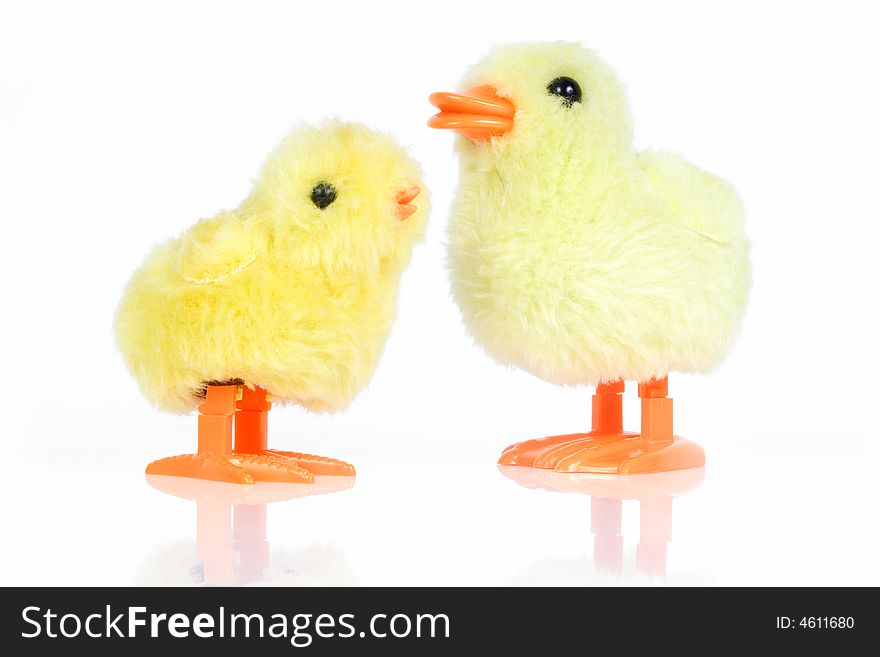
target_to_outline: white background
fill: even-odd
[[[285,407],[271,413],[272,445],[344,458],[359,467],[357,484],[343,493],[273,504],[269,514],[269,538],[278,564],[317,582],[339,579],[368,584],[624,583],[641,580],[633,564],[639,517],[634,501],[624,505],[625,564],[621,573],[599,574],[593,562],[587,497],[530,491],[501,476],[493,464],[501,448],[515,440],[580,430],[589,423],[589,389],[564,389],[494,364],[468,339],[447,290],[444,241],[457,175],[451,134],[427,129],[429,92],[454,89],[463,73],[495,43],[523,40],[576,40],[600,51],[627,85],[636,123],[637,146],[667,147],[734,182],[748,207],[755,282],[741,338],[726,364],[714,376],[672,376],[677,432],[704,445],[708,460],[704,485],[676,501],[666,583],[745,584],[880,584],[878,515],[880,322],[878,318],[878,120],[876,11],[871,2],[542,2],[344,3],[325,0],[309,3],[4,3],[0,11],[0,197],[2,201],[2,423],[3,584],[120,584],[167,579],[193,543],[193,505],[154,491],[142,479],[146,461],[195,448],[195,418],[159,414],[140,397],[115,348],[111,320],[124,283],[151,245],[243,198],[263,158],[296,123],[334,115],[392,131],[423,164],[435,204],[427,236],[404,279],[398,320],[376,377],[347,412],[327,417]],[[637,405],[632,387],[625,423],[637,427]]]

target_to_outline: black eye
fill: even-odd
[[[571,107],[574,102],[580,102],[582,98],[582,92],[580,86],[574,79],[567,77],[558,77],[548,84],[547,90],[549,94],[559,96],[566,107]]]
[[[311,192],[310,198],[314,205],[320,209],[324,209],[334,202],[337,197],[337,193],[335,187],[328,182],[322,181],[315,185]]]

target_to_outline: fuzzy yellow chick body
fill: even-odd
[[[629,110],[623,89],[606,64],[590,51],[571,43],[528,43],[499,47],[471,70],[461,92],[433,94],[430,101],[441,110],[428,125],[459,131],[460,182],[449,225],[449,261],[453,294],[473,339],[500,363],[514,365],[555,384],[595,384],[590,431],[525,440],[505,448],[498,463],[568,472],[635,474],[699,467],[706,459],[698,444],[674,435],[668,372],[709,372],[723,360],[735,337],[746,305],[750,281],[749,246],[744,231],[744,209],[735,191],[724,181],[670,153],[634,151]],[[642,418],[641,433],[623,432],[622,395],[626,379],[638,381]]]
[[[249,196],[235,209],[198,222],[179,237],[156,246],[128,283],[115,318],[119,349],[146,398],[163,409],[180,412],[190,411],[203,402],[207,385],[237,383],[270,391],[273,401],[294,402],[315,410],[342,410],[366,384],[375,369],[394,320],[400,276],[411,258],[413,242],[422,239],[429,205],[418,165],[389,137],[358,125],[329,121],[318,127],[299,127],[268,157]],[[407,204],[421,187],[417,208]]]
[[[663,377],[670,371],[708,372],[721,362],[733,341],[746,305],[750,271],[743,207],[735,191],[721,179],[669,153],[634,151],[628,106],[622,88],[610,69],[593,53],[574,43],[539,43],[505,46],[494,51],[467,75],[464,87],[490,90],[488,101],[441,93],[433,102],[445,112],[435,117],[435,127],[477,130],[480,122],[502,126],[477,138],[456,140],[461,162],[460,183],[449,226],[449,260],[454,298],[473,337],[497,361],[519,367],[549,381],[562,384],[594,384],[629,379],[641,381]],[[471,117],[460,112],[482,108],[487,116]]]

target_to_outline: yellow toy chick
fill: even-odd
[[[267,414],[273,401],[294,402],[317,411],[344,409],[367,383],[376,366],[394,321],[400,276],[410,261],[413,243],[423,238],[429,206],[419,166],[389,137],[355,124],[329,121],[318,127],[303,127],[293,132],[267,159],[249,196],[235,209],[198,222],[179,237],[156,246],[128,283],[116,316],[116,339],[126,362],[146,398],[164,410],[183,412],[199,407],[199,452],[151,462],[146,472],[242,483],[259,481],[312,482],[314,474],[354,475],[354,468],[345,462],[304,454],[267,449]],[[418,206],[411,203],[422,191]]]
[[[666,396],[669,371],[708,372],[722,362],[740,326],[750,284],[749,246],[744,233],[744,209],[735,191],[724,181],[670,153],[633,150],[630,114],[622,87],[606,64],[590,51],[571,43],[526,43],[497,48],[467,75],[462,93],[434,93],[430,101],[441,110],[428,125],[459,131],[460,183],[450,222],[449,260],[454,298],[473,337],[497,361],[518,366],[554,384],[595,384],[592,432],[525,441],[507,448],[499,463],[568,471],[634,473],[691,467],[704,463],[702,448],[672,434],[672,400]],[[642,401],[642,433],[623,433],[621,395],[625,379],[637,380]]]

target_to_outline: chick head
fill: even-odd
[[[606,158],[631,147],[632,131],[629,110],[623,88],[609,67],[593,52],[573,42],[511,44],[496,48],[469,71],[464,80],[461,93],[433,93],[429,100],[442,111],[429,119],[428,126],[454,130],[468,139],[459,144],[463,157],[489,158],[498,163],[533,165],[533,158],[555,152],[570,153],[574,150],[579,158]],[[544,161],[564,162],[569,158],[549,156]]]
[[[239,209],[249,220],[261,223],[272,240],[273,250],[282,252],[291,267],[320,267],[330,271],[362,271],[380,268],[402,269],[409,262],[413,243],[423,238],[429,208],[428,193],[422,181],[420,167],[390,136],[367,128],[363,125],[330,120],[316,127],[304,126],[294,131],[266,160],[250,195]]]

